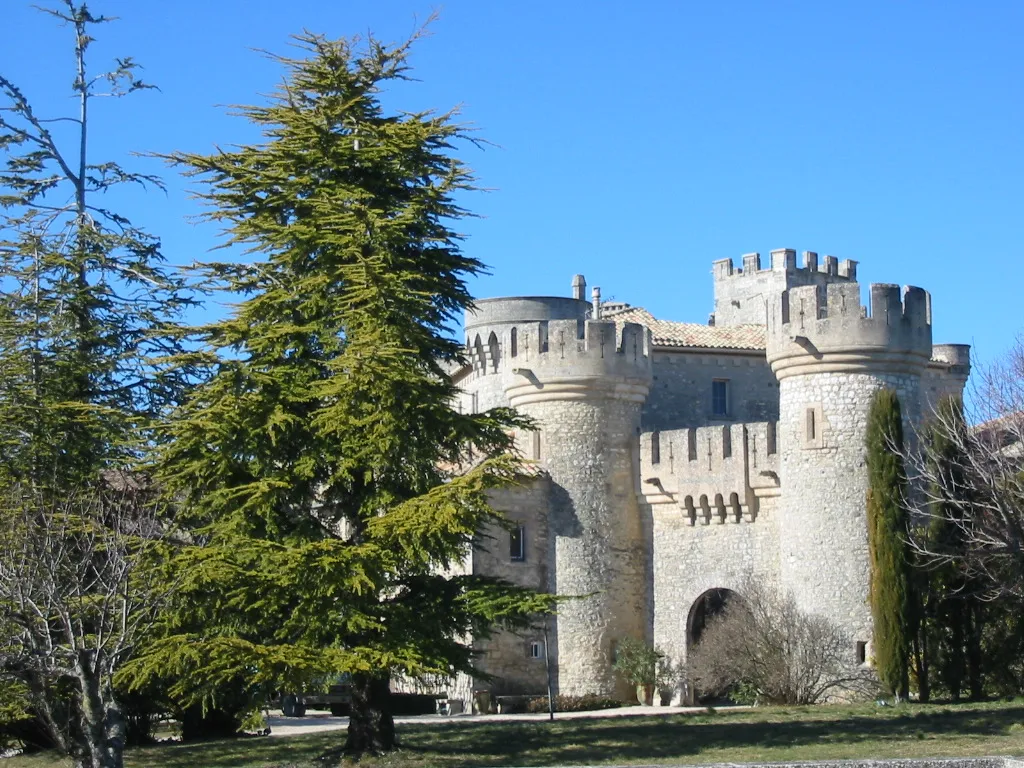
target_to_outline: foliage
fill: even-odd
[[[152,505],[133,492],[79,493],[54,502],[50,493],[14,488],[0,498],[0,610],[3,632],[0,636],[0,669],[26,693],[26,703],[42,722],[59,750],[84,766],[118,766],[127,738],[125,719],[113,691],[113,675],[132,652],[171,587],[158,569],[146,567],[163,546],[163,528]]]
[[[902,419],[899,401],[894,390],[882,389],[875,394],[868,416],[866,446],[869,485],[867,499],[868,539],[871,563],[870,599],[873,619],[874,662],[881,682],[890,693],[900,699],[907,698],[909,685],[910,623],[911,606],[908,581],[906,493],[906,480],[901,453],[903,449]]]
[[[170,159],[204,182],[210,218],[226,227],[228,244],[246,247],[256,260],[250,264],[210,264],[205,271],[211,282],[243,298],[230,318],[198,329],[210,375],[173,416],[161,462],[161,483],[183,506],[196,540],[175,562],[183,580],[176,610],[165,619],[162,638],[148,647],[124,678],[137,686],[168,671],[181,676],[171,694],[214,705],[220,683],[243,676],[249,681],[250,707],[257,708],[272,690],[299,690],[328,674],[351,673],[353,698],[347,746],[353,752],[387,750],[395,745],[387,685],[392,672],[413,677],[475,671],[468,637],[483,638],[496,626],[522,627],[553,601],[504,582],[460,571],[483,524],[500,518],[486,501],[489,490],[518,481],[519,461],[511,455],[514,431],[527,425],[507,409],[468,415],[452,407],[456,390],[449,372],[462,361],[462,350],[448,330],[470,302],[464,279],[481,271],[481,263],[462,254],[453,222],[466,215],[454,198],[473,187],[471,174],[452,152],[467,136],[450,113],[386,113],[377,95],[389,82],[405,79],[411,40],[398,46],[304,34],[295,40],[304,58],[282,59],[287,78],[266,106],[244,107],[241,113],[263,131],[264,142],[210,155],[178,154]]]
[[[854,644],[839,627],[824,617],[803,613],[792,598],[751,583],[742,598],[730,600],[723,609],[709,620],[699,642],[692,650],[688,659],[690,680],[699,692],[714,694],[738,690],[753,702],[777,704],[813,704],[832,699],[862,697],[871,693],[874,685],[869,671],[854,664],[851,651]]]
[[[618,642],[615,649],[615,656],[612,668],[625,680],[633,686],[655,685],[657,681],[658,666],[659,662],[664,656],[660,651],[641,640],[630,637],[625,637]]]
[[[75,117],[42,118],[22,90],[0,74],[0,154],[4,161],[0,174],[0,281],[5,289],[0,307],[0,367],[5,371],[0,386],[0,482],[79,488],[97,481],[97,468],[121,468],[137,458],[155,416],[180,395],[188,368],[167,371],[160,359],[180,348],[170,324],[192,302],[183,283],[163,266],[158,240],[133,225],[125,215],[105,206],[100,198],[123,186],[161,186],[155,177],[134,173],[111,161],[93,162],[87,156],[87,129],[93,100],[106,96],[119,96],[150,87],[137,78],[138,67],[130,58],[118,59],[113,70],[95,76],[86,70],[85,57],[92,41],[91,28],[109,19],[91,14],[83,3],[63,0],[61,9],[46,11],[74,29],[76,72],[72,87],[78,111]],[[71,141],[63,148],[52,126],[59,121],[73,125]]]
[[[108,195],[125,186],[159,186],[159,180],[89,156],[88,138],[94,100],[148,89],[131,58],[117,59],[112,70],[95,75],[85,66],[94,27],[110,19],[92,14],[81,1],[61,0],[56,9],[41,9],[74,31],[74,116],[42,117],[16,83],[0,74],[0,337],[0,496],[4,505],[2,602],[11,613],[0,622],[0,670],[28,687],[31,713],[48,729],[50,738],[79,764],[119,766],[124,739],[122,715],[109,678],[133,648],[137,633],[156,604],[136,578],[139,556],[149,545],[131,543],[140,533],[132,528],[150,514],[132,471],[157,437],[152,428],[162,412],[181,396],[191,369],[187,365],[169,371],[162,360],[182,347],[172,323],[193,302],[183,281],[164,266],[158,240],[132,224],[124,214],[110,207]]]
[[[912,497],[917,524],[911,529],[915,569],[914,581],[923,609],[916,636],[917,682],[923,696],[931,689],[956,700],[965,694],[971,698],[1020,693],[1024,688],[1020,659],[1024,641],[1024,628],[1020,619],[1019,544],[1024,495],[1020,472],[1024,466],[1024,419],[1018,410],[1024,402],[1024,346],[1020,343],[1003,359],[978,371],[971,398],[974,408],[968,413],[959,397],[939,400],[919,446],[904,453],[914,486],[922,490],[919,498]]]
[[[941,441],[924,441],[913,450],[906,450],[904,457],[914,485],[924,491],[914,511],[927,520],[941,520],[942,536],[928,537],[936,528],[925,528],[912,541],[923,561],[930,566],[946,564],[972,582],[985,599],[1024,597],[1024,337],[1020,337],[1009,351],[993,363],[976,370],[969,412],[962,413],[957,409],[938,410],[932,415],[933,429],[944,435]]]
[[[585,694],[580,696],[556,695],[554,701],[554,711],[559,712],[573,712],[602,710],[622,707],[623,703],[615,699],[600,696],[596,694]],[[526,711],[530,713],[547,713],[549,710],[548,697],[537,697],[528,701],[526,705]]]

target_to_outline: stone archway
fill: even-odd
[[[707,622],[725,608],[729,601],[736,598],[736,593],[730,589],[720,588],[713,588],[706,591],[698,597],[690,609],[687,624],[687,650],[692,649],[700,639]]]
[[[739,599],[738,593],[726,588],[713,588],[705,591],[695,600],[689,611],[686,627],[686,639],[687,659],[691,658],[694,647],[699,643],[707,624],[731,602]],[[722,691],[711,692],[709,700],[704,698],[709,692],[696,689],[691,683],[686,692],[687,703],[694,703],[698,701],[713,702],[721,702],[728,699]]]

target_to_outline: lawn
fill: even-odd
[[[738,762],[829,759],[1000,755],[1024,753],[1024,699],[1009,702],[951,705],[907,705],[897,708],[868,705],[835,707],[773,708],[666,716],[524,722],[466,723],[457,720],[398,726],[404,749],[387,757],[362,759],[360,768],[465,768],[480,766],[540,766],[616,763],[624,764]],[[286,738],[249,738],[190,745],[174,745],[133,750],[127,758],[128,768],[323,768],[342,764],[336,756],[324,754],[343,741],[344,731]],[[38,755],[1,762],[2,768],[39,768],[64,764]]]

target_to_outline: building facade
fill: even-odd
[[[867,482],[864,448],[867,413],[874,393],[885,387],[898,391],[909,436],[941,395],[961,392],[969,372],[969,346],[931,343],[931,297],[920,288],[873,284],[863,307],[855,262],[806,252],[799,267],[795,250],[773,250],[764,267],[758,254],[745,255],[739,268],[728,259],[714,262],[714,312],[707,325],[658,320],[641,307],[602,301],[596,288],[588,302],[584,277],[574,276],[571,296],[482,299],[464,320],[469,363],[457,376],[464,410],[511,406],[532,418],[537,430],[516,435],[519,448],[538,468],[531,482],[496,494],[494,501],[513,523],[512,531],[488,531],[466,568],[569,597],[546,625],[520,635],[501,633],[477,644],[489,679],[464,683],[497,694],[545,692],[549,667],[557,693],[628,695],[611,670],[615,643],[626,635],[643,639],[683,662],[710,611],[731,593],[742,595],[753,579],[792,594],[803,610],[824,615],[843,627],[850,639],[851,664],[870,658],[871,642],[865,497]]]

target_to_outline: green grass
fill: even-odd
[[[955,705],[906,705],[899,708],[877,708],[873,705],[793,708],[770,708],[702,714],[526,722],[461,723],[457,720],[398,726],[403,750],[382,758],[365,758],[358,764],[362,768],[468,768],[472,766],[541,766],[613,763],[630,764],[736,762],[862,758],[975,756],[1024,753],[1024,700]],[[127,758],[128,768],[322,768],[341,764],[335,755],[324,756],[344,742],[344,731],[286,738],[249,738],[190,745],[175,745],[133,750]],[[5,761],[2,768],[39,768],[64,764],[39,756]]]

